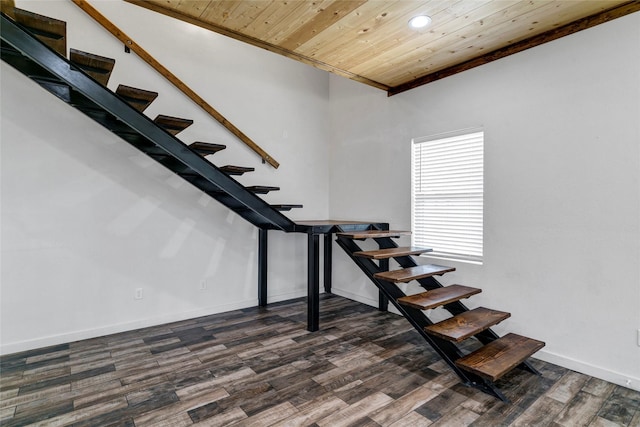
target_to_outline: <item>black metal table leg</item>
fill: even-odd
[[[307,297],[308,311],[308,331],[313,332],[319,330],[319,235],[310,233],[308,236],[308,293]]]
[[[260,307],[267,307],[267,270],[268,236],[268,229],[259,229],[258,256],[258,301]]]
[[[326,293],[331,293],[332,281],[332,233],[326,233],[324,236],[324,270],[323,274],[324,282],[324,289]]]
[[[381,291],[383,290],[379,290],[379,308],[378,306],[379,311],[388,311],[388,306],[389,302],[388,297]],[[381,259],[379,262],[379,266],[381,271],[389,271],[389,260],[387,259]]]

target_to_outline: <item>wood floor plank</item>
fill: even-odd
[[[555,419],[565,406],[564,404],[546,396],[542,396],[519,416],[515,420],[512,424],[515,427],[542,427],[550,425],[553,420]]]
[[[608,397],[615,390],[616,386],[613,384],[603,380],[596,378],[589,378],[586,382],[582,389],[582,391],[589,393],[595,396],[603,396]]]
[[[334,397],[330,397],[329,399],[315,401],[298,407],[298,412],[273,424],[272,427],[281,427],[296,426],[311,425],[320,419],[327,417],[327,416],[348,406],[344,401]]]
[[[412,411],[399,420],[388,426],[391,427],[404,427],[408,426],[415,427],[427,427],[433,424],[433,422],[419,414],[413,411]]]
[[[271,407],[252,416],[235,424],[238,426],[257,427],[267,427],[290,416],[298,413],[298,410],[289,402],[285,402]]]
[[[443,391],[419,407],[415,409],[417,413],[434,422],[440,420],[464,402],[465,396],[452,390],[449,388]]]
[[[0,425],[5,424],[5,423],[8,419],[13,418],[15,413],[16,407],[14,406],[9,406],[11,407],[7,407],[0,409]]]
[[[619,423],[623,425],[630,425],[635,416],[640,410],[640,396],[635,392],[629,389],[619,386],[615,386],[611,394],[607,396],[603,406],[599,411],[597,415],[608,420]]]
[[[217,427],[228,426],[233,424],[239,421],[248,418],[246,414],[240,407],[235,407],[228,410],[215,415],[211,417],[198,422],[198,426],[207,427]]]
[[[91,406],[77,410],[71,411],[65,414],[57,415],[52,418],[47,417],[46,421],[39,422],[38,425],[42,427],[59,427],[72,424],[76,425],[80,422],[90,419],[96,418],[103,414],[108,414],[119,409],[126,408],[128,404],[125,398],[121,397],[109,402]]]
[[[388,425],[394,423],[435,397],[437,394],[434,390],[424,387],[420,387],[412,391],[397,399],[388,405],[370,414],[369,417],[381,425]]]
[[[189,416],[186,412],[179,412],[177,413],[172,413],[159,415],[157,418],[153,418],[150,422],[143,421],[139,418],[134,419],[135,427],[187,427],[193,425],[193,422]]]
[[[498,402],[485,412],[477,419],[473,423],[474,427],[493,427],[502,423],[504,425],[510,425],[530,406],[548,391],[551,387],[552,382],[545,378],[529,375],[520,370],[514,370],[501,379],[498,383],[501,389],[509,399],[510,403],[502,402]],[[458,389],[457,384],[452,387]]]
[[[134,419],[136,427],[146,426],[153,427],[165,422],[178,414],[183,414],[183,417],[178,417],[175,421],[181,424],[188,420],[191,425],[192,419],[188,415],[189,411],[215,402],[230,396],[223,388],[198,387],[197,389],[184,390],[176,393],[180,400],[157,410],[151,411],[135,418]]]
[[[579,425],[589,425],[596,417],[605,399],[582,391],[580,391],[575,396],[563,409],[553,421],[558,425],[567,427]],[[630,417],[625,423],[621,423],[621,425],[628,425],[631,419]]]
[[[562,403],[568,403],[580,390],[589,378],[588,376],[576,372],[570,371],[559,380],[546,395]]]
[[[463,426],[467,426],[472,424],[480,415],[462,406],[458,406],[437,421],[432,424],[432,426],[437,427]]]
[[[622,425],[621,424],[614,422],[598,416],[596,416],[593,420],[588,426],[591,427],[619,427]],[[636,422],[635,424],[630,424],[630,427],[634,427],[638,425],[640,425],[640,423]]]
[[[366,414],[384,406],[390,403],[393,400],[388,396],[382,393],[374,393],[374,394],[363,399],[338,411],[331,415],[320,420],[316,424],[320,427],[345,427],[351,425],[358,420],[366,417]]]
[[[565,426],[589,423],[594,426],[635,425],[640,419],[640,393],[537,360],[531,361],[543,376],[537,377],[516,368],[497,382],[512,404],[506,404],[478,390],[464,386],[448,366],[400,316],[329,294],[321,296],[321,330],[310,334],[306,329],[306,305],[303,298],[270,305],[266,308],[250,308],[4,356],[0,356],[0,416],[2,427],[34,424],[114,427],[165,426],[214,426],[271,424],[280,426],[327,425],[417,427],[429,425],[518,426]]]

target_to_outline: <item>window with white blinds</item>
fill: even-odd
[[[482,263],[483,247],[483,155],[484,135],[483,131],[473,131],[469,133],[414,139],[412,145],[412,245],[432,248],[433,252],[426,255]]]

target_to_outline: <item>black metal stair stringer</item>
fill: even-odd
[[[276,229],[289,232],[295,230],[295,223],[194,151],[131,106],[126,101],[97,82],[63,57],[36,38],[29,31],[2,14],[0,27],[2,43],[2,59],[55,95],[118,135],[148,155],[164,153],[183,166],[180,174],[196,176],[207,182],[207,188],[216,187],[221,193],[207,191],[207,193],[256,226],[266,229]],[[70,89],[68,97],[61,89],[62,85],[67,85]]]

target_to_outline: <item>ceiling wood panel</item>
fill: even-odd
[[[368,74],[378,81],[384,81],[394,87],[429,73],[441,70],[491,51],[501,48],[553,29],[561,23],[560,16],[556,15],[559,6],[552,4],[545,4],[532,11],[515,8],[502,11],[471,22],[465,27],[416,48],[378,62],[380,69],[371,68]],[[600,12],[597,5],[604,2],[588,1],[595,13]],[[571,6],[560,10],[568,19],[571,14]],[[355,66],[353,72],[357,74],[364,71]],[[492,31],[486,31],[484,26],[490,26]],[[511,12],[522,12],[517,14]]]
[[[589,27],[640,10],[640,0],[426,0],[223,0],[125,0],[132,3],[237,39],[339,75],[385,90],[392,95],[500,58]],[[429,27],[418,31],[408,27],[408,19],[419,14],[427,14],[434,20]]]

